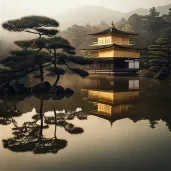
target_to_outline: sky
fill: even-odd
[[[171,0],[0,0],[0,20],[3,20],[10,19],[32,14],[39,15],[53,16],[59,13],[67,11],[69,9],[87,5],[96,5],[106,7],[115,10],[123,12],[128,12],[134,9],[139,8],[149,8],[153,6],[158,6],[165,5],[171,3]]]

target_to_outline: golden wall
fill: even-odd
[[[137,96],[138,98],[139,94],[139,91],[122,92],[109,92],[97,91],[89,90],[88,93],[88,97],[95,100],[111,103],[113,104],[118,103],[123,103],[124,101],[135,100]]]
[[[114,57],[114,49],[108,49],[104,50],[99,50],[99,56],[97,57]]]
[[[105,58],[109,57],[124,58],[122,57],[129,58],[140,58],[140,52],[133,50],[124,50],[114,49],[116,50],[112,49],[107,49],[105,50],[99,50],[99,54],[98,57],[103,57],[103,58],[107,57]]]
[[[132,45],[130,42],[130,37],[126,36],[116,35],[105,35],[107,36],[102,36],[98,37],[98,45],[104,45],[114,43],[120,45]]]
[[[98,112],[103,113],[103,115],[110,116],[114,114],[120,114],[124,112],[128,111],[129,106],[127,105],[121,105],[113,106],[100,103],[98,103]]]
[[[119,57],[117,58],[121,57],[125,57],[136,58],[140,58],[140,52],[133,50],[114,50],[114,57]]]

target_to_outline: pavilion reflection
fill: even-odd
[[[107,80],[101,79],[102,80],[90,79],[87,82],[87,83],[82,91],[87,91],[88,101],[96,105],[97,106],[96,110],[93,110],[89,111],[90,114],[107,120],[111,123],[111,126],[116,120],[125,119],[123,118],[133,117],[134,115],[129,113],[128,117],[128,112],[132,105],[138,98],[140,95],[139,88],[140,90],[140,83],[139,79],[135,78],[129,78],[125,79],[119,78],[121,79],[115,79],[111,80],[111,79]]]

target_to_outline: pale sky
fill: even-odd
[[[0,20],[2,21],[8,19],[12,19],[23,16],[28,15],[40,15],[53,16],[59,13],[67,11],[69,9],[81,6],[88,5],[96,5],[106,7],[115,10],[123,12],[127,12],[137,8],[150,8],[154,6],[167,5],[165,4],[171,3],[171,1],[169,0],[0,0]]]

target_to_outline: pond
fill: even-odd
[[[70,170],[77,171],[113,170],[126,171],[150,171],[152,170],[171,171],[171,87],[169,83],[146,79],[140,79],[137,77],[123,77],[119,78],[107,77],[90,77],[86,79],[81,79],[75,76],[66,76],[61,79],[59,84],[66,88],[68,87],[74,90],[73,96],[55,99],[48,99],[45,97],[27,97],[3,98],[0,102],[0,171],[66,171]]]

